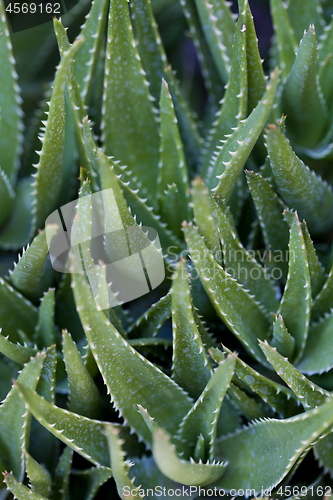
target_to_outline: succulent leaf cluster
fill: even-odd
[[[333,155],[333,35],[332,6],[328,0],[270,0],[274,30],[270,60],[262,64],[249,0],[239,0],[237,16],[225,0],[182,0],[181,4],[198,57],[208,97],[204,116],[199,118],[192,110],[169,63],[149,0],[93,0],[90,6],[82,0],[71,14],[73,23],[88,6],[90,10],[72,44],[60,19],[52,21],[61,58],[47,100],[36,113],[40,140],[39,160],[32,166],[34,138],[23,130],[22,102],[4,7],[0,2],[0,267],[0,473],[0,499],[66,500],[102,498],[144,498],[146,490],[181,488],[185,499],[191,487],[255,497],[268,490],[272,499],[312,495],[313,488],[332,486],[333,468],[333,195],[331,170]],[[97,306],[95,295],[112,295],[112,284],[101,270],[93,290],[87,274],[96,263],[80,243],[76,256],[68,259],[67,272],[59,273],[52,269],[44,221],[54,210],[77,198],[77,217],[85,240],[92,240],[93,216],[86,197],[111,188],[124,229],[140,231],[143,225],[157,230],[162,249],[152,243],[150,258],[162,257],[167,276],[162,284],[145,297],[106,310]],[[103,246],[110,260],[117,255],[119,240],[105,229]],[[106,210],[102,223],[106,229],[113,214]],[[313,475],[305,474],[304,457],[312,465]],[[56,234],[57,227],[50,227],[48,235]]]

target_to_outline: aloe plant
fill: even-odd
[[[29,131],[22,131],[22,104],[4,6],[1,2],[0,130],[0,265],[0,471],[0,498],[45,499],[140,498],[178,490],[181,498],[207,493],[285,498],[330,492],[333,471],[333,342],[333,197],[331,168],[333,145],[332,53],[333,27],[329,2],[314,0],[270,0],[274,30],[270,60],[262,64],[249,0],[239,0],[237,16],[225,1],[183,0],[181,5],[197,52],[208,97],[204,114],[198,117],[184,97],[182,80],[178,81],[168,61],[153,12],[166,7],[143,0],[96,0],[90,5],[81,1],[65,21],[74,24],[86,7],[90,9],[76,39],[71,41],[61,20],[54,19],[53,26],[60,56],[47,102],[37,109]],[[149,276],[152,291],[130,303],[120,299],[96,249],[89,243],[97,226],[104,256],[112,262],[139,252],[147,257],[145,276]],[[52,258],[52,242],[61,228],[44,222],[65,203],[77,210],[70,237],[78,242],[61,265]],[[40,128],[38,162],[33,165],[32,134],[36,120]],[[162,261],[166,276],[162,283],[149,273],[149,263]],[[109,202],[96,220],[90,200],[99,194]],[[138,266],[128,263],[127,273],[137,277]],[[313,475],[306,474],[305,455],[312,465]],[[43,30],[45,54],[49,53],[47,38]],[[110,232],[117,222],[120,233]],[[155,229],[154,237],[143,227]],[[32,64],[31,78],[39,63]]]

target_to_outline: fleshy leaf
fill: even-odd
[[[57,466],[55,470],[54,479],[54,500],[68,500],[69,494],[69,486],[71,467],[73,456],[73,451],[70,447],[66,446],[63,451],[59,459]]]
[[[22,329],[30,338],[37,322],[37,311],[35,307],[18,292],[17,292],[6,282],[0,278],[0,323],[3,335],[7,336],[8,334],[11,341],[15,342],[19,340],[17,330]],[[9,310],[11,314],[7,314]]]
[[[162,79],[162,84],[160,102],[160,151],[159,172],[157,188],[157,194],[159,202],[159,212],[162,218],[178,237],[181,237],[181,221],[190,219],[189,201],[190,203],[189,185],[184,153],[179,133],[177,119],[174,110],[172,99],[166,82]],[[165,204],[166,199],[165,192],[172,183],[175,183],[177,190],[176,198],[171,206]]]
[[[289,0],[287,7],[288,17],[295,35],[297,43],[302,38],[305,30],[307,30],[310,24],[314,23],[316,30],[319,34],[322,32],[322,23],[320,14],[321,8],[319,0]]]
[[[301,225],[303,234],[304,241],[306,249],[306,253],[309,266],[309,270],[311,285],[311,290],[312,298],[314,299],[322,289],[324,285],[326,280],[326,276],[324,268],[319,260],[314,246],[307,228],[306,222],[304,220]]]
[[[19,162],[19,155],[21,151],[22,133],[23,126],[22,119],[23,114],[20,105],[22,101],[20,94],[20,90],[17,83],[18,77],[14,67],[15,61],[12,52],[12,46],[5,13],[5,4],[1,1],[0,10],[0,30],[1,34],[0,41],[0,52],[1,68],[0,87],[2,90],[0,98],[1,119],[0,120],[0,165],[11,183],[15,184]]]
[[[289,333],[284,323],[282,315],[277,315],[273,324],[273,335],[271,345],[276,348],[281,355],[291,359],[293,355],[295,347],[295,339]]]
[[[69,410],[89,418],[95,418],[98,416],[100,408],[100,398],[98,390],[90,374],[85,366],[77,349],[76,345],[72,339],[71,335],[65,330],[63,332],[63,352],[69,387]]]
[[[218,440],[219,456],[224,460],[228,460],[229,464],[225,473],[217,485],[227,491],[234,488],[250,488],[257,494],[264,489],[276,486],[288,473],[299,458],[316,443],[320,437],[329,431],[332,426],[333,416],[333,400],[315,409],[285,420],[267,419],[258,421],[246,428],[227,437],[223,437]],[[267,467],[267,463],[272,461],[275,467]]]
[[[171,296],[172,300],[173,349],[173,356],[172,375],[175,382],[185,390],[189,395],[195,399],[199,397],[210,378],[212,374],[212,370],[193,316],[188,277],[187,265],[185,260],[181,260],[177,266],[173,279]]]
[[[246,25],[245,21],[247,5],[247,0],[237,22],[234,40],[232,61],[231,62],[230,74],[225,94],[221,102],[221,106],[218,112],[212,129],[208,137],[203,154],[201,174],[204,179],[209,170],[209,164],[214,162],[219,149],[221,148],[221,142],[228,134],[232,133],[232,129],[238,126],[240,120],[246,118],[247,108],[247,76]]]
[[[222,81],[227,81],[229,76],[231,56],[235,30],[235,23],[230,8],[224,0],[215,1],[210,3],[208,0],[196,0],[195,2],[203,31]]]
[[[13,270],[10,274],[9,279],[10,283],[20,292],[30,300],[35,301],[41,297],[42,293],[48,289],[51,284],[52,276],[52,269],[50,263],[47,259],[48,255],[48,247],[45,232],[44,230],[34,238],[30,246],[23,250],[22,254],[19,259]],[[48,227],[48,237],[52,238],[52,235],[56,233],[57,228]]]
[[[84,278],[80,273],[73,274],[74,294],[78,311],[92,351],[100,371],[107,386],[114,404],[128,424],[132,428],[146,441],[150,441],[150,435],[145,425],[137,411],[137,404],[143,405],[161,426],[174,433],[180,422],[192,406],[191,400],[178,385],[130,346],[101,312],[97,311],[92,294]],[[173,409],[173,418],[169,419],[169,412],[170,404]]]
[[[71,448],[95,465],[100,465],[107,466],[109,462],[106,439],[103,433],[104,423],[99,421],[89,419],[53,405],[21,383],[17,383],[17,390],[29,410],[39,423],[45,427],[55,436],[66,444]]]
[[[36,341],[38,346],[42,347],[46,346],[47,347],[55,343],[56,339],[55,332],[54,318],[55,306],[55,289],[49,289],[44,295],[41,301],[38,314],[38,322],[35,329],[34,338]]]
[[[278,82],[279,71],[275,70],[272,74],[265,94],[246,120],[242,122],[223,146],[207,178],[208,187],[213,188],[214,193],[224,199],[229,199],[236,184],[238,178],[250,153],[258,138],[268,118],[275,98],[275,94]],[[216,187],[216,178],[220,180]]]
[[[318,83],[317,72],[317,44],[313,24],[309,30],[305,33],[298,50],[295,61],[285,84],[282,95],[282,101],[281,105],[283,113],[287,115],[286,123],[289,134],[298,145],[306,147],[310,149],[318,145],[325,133],[328,125],[328,110]]]
[[[259,174],[251,171],[246,171],[246,176],[248,184],[257,212],[259,221],[266,247],[268,255],[268,262],[282,271],[284,278],[287,274],[287,253],[289,236],[288,225],[285,221],[283,215],[284,205],[277,196],[274,190],[267,180]],[[281,278],[280,273],[275,272],[272,276],[276,279]]]
[[[34,224],[34,228],[36,229],[44,226],[45,219],[53,210],[60,192],[61,184],[62,166],[62,162],[64,142],[65,118],[65,87],[67,71],[71,63],[76,52],[84,40],[82,38],[77,40],[64,56],[61,61],[55,77],[46,126],[45,135],[41,137],[42,147],[40,154],[40,160],[36,167],[38,172],[35,174]]]
[[[74,469],[71,473],[71,481],[76,478],[80,483],[80,484],[84,483],[84,494],[85,492],[84,500],[93,500],[101,486],[112,477],[112,470],[108,467],[102,467],[93,467],[89,469],[82,470],[78,470]]]
[[[103,141],[106,147],[105,151],[107,155],[112,155],[123,164],[127,165],[141,180],[148,196],[155,192],[157,175],[159,146],[157,122],[147,83],[133,36],[130,20],[128,4],[125,0],[117,0],[110,3],[107,42],[107,56],[106,61],[102,127],[103,131]]]
[[[268,152],[272,169],[279,194],[289,207],[297,210],[301,219],[305,218],[311,234],[316,235],[329,231],[332,227],[333,199],[333,193],[331,187],[305,165],[296,155],[292,149],[287,139],[275,126],[271,126],[268,131],[266,138]]]
[[[0,168],[0,194],[1,204],[0,223],[0,227],[5,223],[12,209],[15,197],[15,193],[11,184],[5,172]],[[1,127],[1,120],[0,125]]]
[[[291,25],[288,16],[287,10],[282,0],[271,0],[271,10],[279,55],[280,66],[282,70],[282,75],[283,79],[287,78],[290,72],[294,62],[297,49],[297,45]]]
[[[181,456],[187,460],[194,457],[194,450],[198,441],[203,440],[201,460],[205,463],[207,459],[211,462],[216,458],[215,447],[217,428],[217,423],[222,403],[229,386],[235,368],[236,356],[230,355],[223,361],[219,365],[215,370],[206,387],[190,411],[186,416],[180,425],[176,443],[177,449]]]
[[[312,305],[311,312],[311,321],[317,321],[326,314],[327,314],[331,311],[333,304],[332,305],[333,283],[333,264],[324,285],[319,293],[315,298]]]
[[[208,250],[198,232],[194,227],[188,225],[184,227],[184,233],[190,252],[192,261],[197,269],[200,279],[205,290],[218,314],[245,347],[258,361],[263,362],[267,367],[267,363],[264,361],[257,342],[257,338],[265,339],[270,325],[270,324],[259,304],[250,296],[248,292],[220,267]]]
[[[34,492],[15,478],[12,474],[5,473],[4,477],[4,481],[8,489],[14,496],[18,500],[47,500],[47,497],[46,497]]]
[[[289,333],[295,340],[295,349],[294,362],[296,363],[301,359],[305,346],[309,327],[311,304],[311,287],[309,271],[305,245],[302,231],[297,214],[290,211],[285,211],[285,216],[290,225],[289,260],[289,266],[287,280],[280,306],[279,311],[283,318],[284,323]]]
[[[0,334],[0,352],[2,353],[10,359],[19,364],[23,365],[29,361],[31,357],[33,357],[36,353],[36,349],[25,346],[20,345],[19,343],[15,344],[9,341],[9,339]]]
[[[231,382],[230,386],[228,390],[228,394],[232,403],[240,414],[244,415],[247,420],[252,420],[256,419],[272,414],[272,412],[269,407],[265,409],[263,404],[261,405],[252,397],[248,396],[247,393],[235,384]]]
[[[120,433],[119,429],[109,424],[105,426],[105,432],[109,447],[110,459],[113,476],[116,482],[118,493],[120,497],[124,499],[128,496],[130,498],[137,498],[141,500],[143,498],[140,493],[138,488],[135,487],[134,482],[128,475],[128,471],[130,467],[130,461],[128,464],[124,459],[125,454],[122,448],[123,441],[120,438],[119,433]],[[130,492],[134,491],[134,494],[127,495],[125,491],[129,489]]]
[[[24,461],[23,450],[26,448],[28,440],[29,424],[31,418],[25,408],[24,402],[19,397],[16,386],[14,386],[0,406],[0,416],[1,420],[0,433],[0,459],[6,464],[7,470],[12,471],[17,479],[22,480],[24,475]],[[26,385],[32,389],[35,389],[39,378],[45,357],[44,354],[38,353],[29,363],[25,365],[18,378],[17,381]]]
[[[333,367],[333,360],[332,351],[333,347],[332,342],[333,320],[333,311],[317,323],[310,326],[308,337],[305,349],[301,360],[297,367],[303,373],[310,375],[317,373],[320,374],[329,370]]]
[[[25,459],[26,469],[27,475],[29,479],[31,488],[33,492],[44,497],[48,498],[50,494],[52,485],[52,480],[50,475],[48,471],[29,455],[29,453],[25,452]]]
[[[154,304],[128,329],[128,334],[130,338],[141,337],[144,333],[145,337],[156,336],[161,327],[167,319],[171,317],[171,294],[167,294]]]
[[[196,463],[193,459],[190,461],[186,461],[180,458],[177,454],[175,446],[171,442],[170,437],[167,432],[162,429],[158,429],[154,432],[153,441],[153,452],[154,458],[160,470],[168,477],[174,481],[190,485],[204,485],[212,483],[221,477],[225,471],[227,464],[222,462],[202,463],[203,462]]]
[[[257,372],[238,357],[236,358],[235,373],[239,379],[243,382],[275,411],[282,417],[290,416],[298,412],[299,410],[292,392],[284,386],[272,380]],[[222,352],[215,348],[212,348],[210,352],[214,360],[219,364],[225,357]],[[224,345],[223,348],[226,352],[231,353]],[[232,380],[236,383],[238,381]]]
[[[306,409],[310,409],[322,404],[330,395],[329,393],[313,383],[309,380],[285,358],[278,353],[276,349],[271,347],[267,342],[260,342],[260,346],[268,360],[271,364],[277,373],[293,391],[304,407]]]

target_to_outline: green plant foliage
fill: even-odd
[[[300,498],[300,484],[305,498],[322,498],[319,488],[333,487],[333,240],[333,107],[333,9],[330,0],[270,0],[269,5],[274,31],[269,50],[258,46],[256,29],[270,23],[252,15],[248,0],[238,0],[238,12],[224,0],[130,0],[82,0],[59,20],[10,34],[4,3],[0,1],[0,456],[0,500],[78,500],[160,497],[158,487],[178,491],[182,500],[193,495],[193,486],[225,495],[272,498]],[[126,260],[128,276],[141,276],[144,259],[150,292],[124,305],[116,300],[112,265],[125,257],[141,256]],[[58,272],[49,251],[49,238],[63,231],[70,247],[63,274]],[[164,265],[165,279],[156,287],[147,263]],[[44,228],[46,218],[54,211],[63,217],[61,225]],[[66,219],[64,205],[72,202],[76,212],[72,225]],[[95,208],[94,193],[102,193],[104,207],[97,218]],[[152,242],[150,228],[158,233]],[[128,236],[135,229],[135,241]]]

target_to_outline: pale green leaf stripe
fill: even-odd
[[[308,337],[304,352],[301,360],[297,367],[300,371],[309,375],[315,374],[319,374],[329,371],[333,366],[333,344],[332,340],[333,322],[333,310],[327,316],[323,318],[317,323],[311,326],[309,330]]]
[[[289,257],[289,266],[287,279],[279,310],[279,314],[281,314],[286,327],[291,336],[295,339],[295,346],[294,363],[298,363],[303,354],[307,338],[310,319],[311,303],[311,287],[309,269],[303,235],[297,213],[287,210],[283,213],[290,226]]]
[[[103,39],[107,20],[108,4],[108,0],[93,0],[90,11],[86,18],[85,22],[81,29],[79,36],[83,37],[85,41],[80,47],[75,56],[74,67],[76,77],[83,100],[87,103],[92,89],[92,82],[95,74],[101,46]]]
[[[219,266],[207,248],[197,230],[193,226],[187,225],[183,227],[185,236],[191,256],[191,259],[197,270],[204,288],[218,314],[225,323],[238,339],[245,347],[259,362],[269,366],[266,361],[261,352],[257,340],[258,338],[265,339],[269,329],[270,323],[261,307],[248,292]]]
[[[151,437],[146,425],[137,411],[137,404],[142,404],[155,419],[157,423],[174,434],[180,422],[192,406],[191,400],[181,388],[166,375],[132,348],[107,319],[102,312],[97,311],[92,293],[87,284],[83,275],[76,273],[73,277],[74,294],[79,314],[92,351],[100,371],[107,386],[114,404],[129,426],[135,430],[145,441],[150,441]],[[169,418],[170,407],[172,408],[173,418]]]
[[[323,435],[329,431],[333,423],[333,399],[318,408],[285,420],[267,419],[259,421],[232,435],[222,438],[218,441],[219,451],[219,457],[229,462],[226,472],[217,485],[227,491],[234,489],[252,489],[251,495],[260,493],[264,489],[276,486],[288,473],[299,458]],[[275,467],[267,467],[267,463],[272,463]]]
[[[133,492],[131,496],[140,500],[144,499],[139,492],[139,488],[135,488],[134,480],[130,479],[128,472],[131,466],[125,460],[125,453],[122,448],[123,442],[119,435],[121,430],[111,424],[107,424],[105,427],[105,434],[108,442],[111,466],[114,479],[116,483],[118,493],[121,498],[126,498],[126,490]]]
[[[104,435],[104,422],[90,419],[53,405],[27,387],[26,384],[17,383],[17,391],[31,413],[41,425],[48,429],[51,433],[89,461],[94,464],[108,466],[109,459],[106,439]]]
[[[214,371],[204,390],[190,411],[186,416],[180,425],[177,437],[181,443],[176,442],[178,451],[184,459],[194,458],[195,449],[199,439],[202,438],[202,452],[198,454],[203,462],[209,461],[213,462],[216,456],[216,446],[217,424],[223,400],[228,389],[234,372],[236,359],[235,355],[229,355]]]
[[[34,493],[44,496],[48,498],[51,492],[52,486],[52,480],[50,475],[48,471],[41,465],[25,450],[25,463],[27,475],[29,479],[31,488]]]
[[[0,221],[0,227],[5,223],[12,209],[15,197],[15,193],[9,180],[4,170],[0,166],[0,198],[1,202]],[[0,136],[0,138],[2,134],[2,130]],[[1,128],[1,121],[0,126]],[[1,36],[0,39],[1,41]]]
[[[6,398],[1,404],[0,409],[0,417],[1,421],[0,432],[0,460],[5,463],[7,470],[12,471],[19,480],[23,480],[24,474],[24,461],[23,450],[27,447],[29,438],[30,416],[26,410],[24,403],[20,398],[18,394],[17,387],[13,386]],[[37,385],[45,357],[44,353],[39,353],[33,359],[26,364],[20,373],[17,382],[24,384],[34,390]]]
[[[8,358],[21,365],[23,365],[29,361],[31,357],[35,355],[37,351],[33,348],[27,346],[23,346],[19,344],[15,344],[9,341],[8,337],[4,337],[0,332],[0,352]],[[1,328],[0,331],[1,333]]]
[[[236,359],[235,373],[239,379],[243,382],[275,411],[282,417],[291,416],[299,411],[295,396],[293,394],[288,388],[264,376],[253,369],[238,357]],[[214,360],[219,364],[224,358],[223,353],[214,347],[210,352]],[[223,349],[228,353],[232,352],[223,345]],[[233,382],[237,383],[237,379],[233,379]]]
[[[296,368],[285,358],[278,353],[276,349],[271,347],[267,342],[260,342],[260,346],[269,362],[270,362],[276,372],[285,382],[291,389],[300,401],[306,410],[321,405],[330,395],[329,393],[310,381]]]
[[[227,81],[229,76],[230,66],[235,29],[235,23],[230,8],[224,0],[195,0],[197,10],[202,28],[204,34],[222,81]]]
[[[212,375],[212,370],[192,313],[192,307],[187,267],[186,260],[181,260],[178,264],[173,276],[171,297],[172,301],[172,320],[173,342],[172,377],[174,381],[186,391],[189,395],[195,399],[199,397]]]
[[[113,0],[110,4],[107,40],[107,54],[105,72],[105,81],[102,116],[103,141],[107,155],[112,155],[123,164],[127,165],[140,179],[148,196],[152,196],[156,189],[159,148],[159,140],[156,114],[152,104],[147,82],[133,36],[128,7],[126,0]]]
[[[69,332],[63,329],[63,353],[69,388],[69,403],[68,407],[70,411],[80,414],[89,418],[95,418],[99,416],[101,403],[99,393],[94,381],[84,364],[78,351],[76,345]]]
[[[9,335],[11,342],[15,342],[19,341],[19,337],[17,333],[18,330],[23,330],[30,338],[38,319],[37,310],[33,305],[18,292],[13,289],[7,282],[0,278],[0,322],[2,330],[2,334],[6,336]],[[11,311],[10,315],[7,311]]]
[[[12,46],[8,29],[3,1],[0,2],[0,57],[1,63],[0,86],[1,90],[0,99],[0,167],[6,174],[11,184],[15,184],[19,162],[19,155],[21,151],[22,136],[23,124],[22,120],[23,114],[21,107],[22,100],[20,94],[20,90],[17,83],[18,77],[14,67],[15,61],[12,52]]]
[[[273,277],[277,278],[281,277],[278,271],[281,269],[283,277],[286,278],[288,267],[288,258],[287,253],[288,249],[289,231],[288,225],[284,219],[283,214],[285,207],[276,194],[274,190],[267,180],[259,174],[251,171],[246,171],[247,182],[255,205],[267,252],[269,260],[277,271],[273,272]]]
[[[198,464],[193,460],[188,462],[180,458],[177,454],[175,446],[171,443],[170,436],[162,429],[158,429],[154,432],[153,441],[153,452],[154,458],[160,470],[168,477],[174,481],[188,485],[202,485],[210,484],[220,478],[227,467],[227,463],[220,462],[204,463],[201,460]]]
[[[287,78],[294,62],[297,49],[297,44],[289,20],[286,7],[282,0],[270,0],[271,10],[279,55],[280,64],[283,79]]]
[[[47,260],[48,254],[48,248],[45,231],[43,229],[33,240],[30,246],[28,245],[26,249],[23,248],[22,255],[19,255],[19,259],[17,263],[14,262],[14,270],[9,272],[9,282],[20,292],[31,301],[36,301],[48,287],[51,283],[53,271],[50,264]],[[56,234],[58,227],[55,225],[48,227],[48,234],[50,239]]]
[[[281,109],[287,116],[286,124],[290,137],[299,145],[310,149],[318,145],[323,138],[329,125],[329,119],[328,110],[318,83],[317,70],[317,45],[315,32],[312,24],[306,33],[305,33],[298,50],[295,61],[283,89],[281,100]],[[304,11],[304,7],[300,10]]]
[[[233,54],[231,64],[230,74],[223,99],[221,101],[221,106],[216,116],[215,121],[207,139],[203,153],[201,172],[202,177],[205,178],[209,164],[213,163],[216,158],[221,147],[221,142],[226,136],[232,132],[232,128],[238,126],[240,120],[246,118],[247,110],[247,74],[246,41],[246,32],[245,23],[247,2],[245,2],[244,10],[237,21],[233,47]]]
[[[83,43],[83,39],[78,39],[63,57],[58,68],[54,82],[53,88],[46,125],[45,135],[41,138],[42,146],[39,163],[36,165],[37,171],[35,175],[34,208],[34,216],[33,231],[44,226],[45,220],[53,209],[60,191],[62,176],[62,162],[64,142],[65,116],[65,85],[67,72],[75,54],[79,47]]]
[[[4,477],[4,481],[6,485],[8,490],[12,493],[17,500],[47,500],[47,497],[46,497],[34,492],[15,478],[12,473],[6,473]]]
[[[223,199],[229,199],[247,159],[255,144],[269,116],[275,98],[275,94],[278,82],[279,70],[275,69],[271,75],[270,83],[268,84],[266,92],[263,97],[246,120],[242,122],[223,146],[214,164],[209,169],[207,176],[208,187],[214,188],[213,191]],[[216,179],[220,180],[216,187]]]
[[[270,127],[266,136],[267,149],[278,192],[289,207],[297,210],[300,218],[306,220],[310,232],[313,236],[327,232],[332,228],[333,222],[333,193],[331,187],[304,164],[302,160],[298,158],[292,149],[288,140],[277,128]]]

